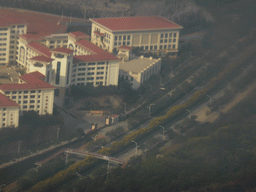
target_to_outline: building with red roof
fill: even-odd
[[[53,113],[54,93],[55,87],[45,81],[46,76],[37,71],[19,77],[20,79],[19,83],[13,84],[6,84],[0,85],[0,127],[4,127],[13,126],[18,127],[18,119],[19,115],[24,111],[34,110],[40,115],[51,114]]]
[[[6,96],[4,94],[0,93],[0,128],[9,127],[17,127],[19,123],[19,108],[21,106],[17,104],[17,103],[10,99]]]
[[[158,16],[145,16],[143,17],[128,17],[106,18],[100,18],[90,19],[92,22],[91,41],[98,46],[102,48],[111,52],[121,46],[126,45],[136,47],[142,47],[145,52],[152,52],[164,54],[168,53],[172,53],[173,56],[178,52],[178,48],[179,32],[183,27],[177,24],[162,17]]]
[[[0,54],[0,66],[5,66],[11,64],[16,64],[16,46],[20,49],[20,45],[18,43],[18,39],[20,38],[28,42],[33,41],[43,41],[43,44],[50,48],[55,48],[59,46],[65,46],[68,40],[66,35],[60,35],[67,33],[71,25],[76,25],[79,23],[82,27],[83,25],[87,26],[90,25],[90,22],[83,19],[72,18],[32,11],[19,9],[9,8],[0,8],[0,19],[1,17],[0,26],[0,49],[6,52]],[[59,37],[55,38],[57,34]]]

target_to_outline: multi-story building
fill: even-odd
[[[19,124],[19,109],[20,105],[17,104],[17,103],[10,99],[6,96],[4,94],[0,93],[0,128],[5,127],[17,127]]]
[[[44,81],[46,77],[42,74],[38,72],[33,72],[19,77],[19,83],[15,84],[6,84],[0,85],[0,93],[17,104],[16,106],[20,107],[20,113],[31,110],[35,111],[40,115],[51,114],[53,113],[54,91],[55,87]]]
[[[170,53],[174,56],[178,51],[179,31],[183,27],[175,23],[159,16],[146,16],[144,17],[131,17],[109,18],[102,18],[90,19],[92,22],[91,38],[91,42],[102,48],[111,52],[121,46],[126,45],[136,47],[142,47],[145,52],[150,52],[163,54]]]
[[[16,64],[16,60],[20,58],[16,58],[17,52],[21,52],[18,40],[20,39],[20,35],[27,34],[21,38],[29,41],[34,40],[40,41],[40,43],[52,49],[54,48],[67,46],[68,38],[67,34],[65,34],[69,29],[72,23],[78,23],[83,26],[90,25],[88,21],[81,19],[72,18],[49,14],[18,9],[6,8],[0,8],[0,19],[1,17],[0,26],[0,66],[5,66],[11,64]],[[27,50],[22,50],[25,55]]]
[[[27,33],[27,26],[26,22],[22,21],[21,19],[15,18],[10,18],[2,19],[1,17],[0,28],[0,65],[2,66],[6,66],[9,64],[15,64],[16,58],[16,51],[18,35]]]

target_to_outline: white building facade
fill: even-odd
[[[0,128],[11,127],[17,127],[19,124],[19,108],[20,106],[16,103],[1,93],[0,94]]]
[[[126,45],[136,47],[140,47],[146,52],[160,53],[164,54],[169,53],[178,53],[179,30],[183,27],[177,24],[159,16],[153,16],[151,17],[129,17],[113,18],[109,18],[89,19],[92,21],[91,42],[102,48],[111,52],[121,46]]]
[[[55,87],[44,81],[45,77],[44,75],[38,72],[34,72],[21,76],[20,75],[20,80],[18,84],[8,84],[0,85],[0,92],[7,97],[17,104],[20,108],[20,113],[21,115],[23,111],[28,111],[32,110],[37,112],[39,115],[52,114],[53,112],[54,95],[54,91]]]

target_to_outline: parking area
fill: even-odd
[[[15,68],[13,67],[0,66],[0,84],[7,84],[18,83],[18,78],[20,75],[21,74],[17,73]]]

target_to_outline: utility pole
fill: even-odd
[[[189,120],[191,118],[191,114],[192,114],[190,110],[187,109],[185,110],[189,112]]]
[[[154,104],[155,103],[151,104],[148,106],[147,107],[149,110],[149,119],[151,116],[151,109],[152,105],[156,105]]]
[[[165,136],[164,133],[166,133],[167,132],[163,126],[159,125],[159,127],[161,127],[163,129],[163,140],[165,140]]]
[[[20,154],[20,151],[21,141],[19,141],[18,146],[18,154]]]
[[[126,103],[124,103],[125,107],[124,108],[124,112],[126,115]]]

